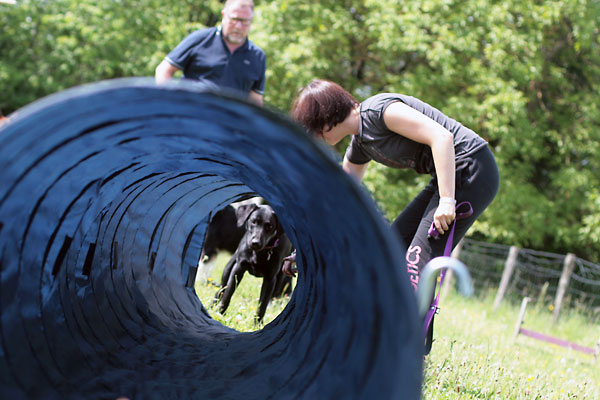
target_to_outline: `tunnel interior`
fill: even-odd
[[[148,79],[122,79],[83,86],[49,96],[17,111],[0,131],[0,393],[4,396],[39,398],[261,398],[419,398],[423,363],[415,297],[403,271],[400,247],[366,191],[343,172],[329,151],[277,111],[256,107],[228,93],[217,93],[181,82],[158,87]],[[250,195],[260,195],[273,207],[298,252],[300,274],[289,305],[275,320],[256,332],[238,332],[212,319],[196,295],[193,284],[208,217],[223,206]]]

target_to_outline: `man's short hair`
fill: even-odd
[[[243,3],[243,5],[250,7],[253,11],[254,9],[254,4],[253,0],[226,0],[225,4],[223,9],[226,10],[234,5],[239,3]]]

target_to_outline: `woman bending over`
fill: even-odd
[[[373,160],[392,168],[411,168],[422,174],[430,174],[433,178],[392,223],[393,230],[397,232],[407,246],[405,250],[407,267],[411,283],[416,291],[419,280],[419,273],[431,258],[443,255],[445,240],[432,240],[427,233],[433,224],[441,236],[448,231],[456,216],[456,202],[469,201],[474,209],[471,216],[456,221],[453,247],[460,241],[469,228],[495,197],[499,184],[499,173],[494,157],[484,140],[473,131],[433,107],[414,97],[395,93],[383,93],[375,95],[360,103],[348,92],[336,83],[324,80],[314,80],[302,89],[292,108],[292,118],[325,142],[333,146],[350,134],[351,140],[343,159],[343,169],[360,181],[363,177],[369,162]]]

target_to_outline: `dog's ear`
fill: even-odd
[[[258,207],[256,204],[253,203],[241,205],[236,209],[237,225],[239,227],[245,226],[244,225],[246,221],[249,217],[251,213],[255,211]]]
[[[276,235],[279,236],[283,234],[284,232],[284,231],[279,218],[276,213],[274,215],[276,222],[276,231],[277,231]]]

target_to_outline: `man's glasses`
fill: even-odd
[[[234,24],[240,23],[243,27],[247,27],[251,25],[252,20],[250,19],[241,18],[233,17],[228,17],[229,20],[231,25],[236,25]]]

